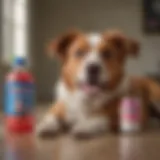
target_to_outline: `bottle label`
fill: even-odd
[[[27,115],[31,113],[32,113],[32,109],[34,104],[34,87],[33,83],[23,82],[9,82],[7,83],[6,84],[6,102],[6,106],[5,108],[6,114],[11,115]]]

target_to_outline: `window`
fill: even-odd
[[[3,37],[3,41],[2,39],[3,45],[3,51],[2,58],[5,62],[10,63],[14,57],[18,55],[21,56],[27,56],[27,24],[28,26],[27,19],[27,0],[3,0],[3,13],[2,20],[3,28],[2,26],[3,32],[2,31]]]

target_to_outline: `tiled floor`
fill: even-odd
[[[39,139],[32,135],[12,135],[8,134],[5,139],[3,133],[0,137],[0,159],[4,159],[4,154],[6,160],[33,160],[31,159],[38,160],[160,160],[160,130],[158,129],[152,131],[148,131],[144,133],[141,133],[137,135],[130,135],[114,134],[108,133],[100,137],[90,140],[78,140],[74,138],[70,135],[62,135],[56,138],[50,139]],[[41,115],[42,112],[37,115],[42,116]]]

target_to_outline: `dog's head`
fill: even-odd
[[[108,31],[101,34],[87,34],[77,31],[71,31],[54,40],[51,44],[50,48],[52,52],[50,53],[53,55],[57,55],[61,59],[62,63],[62,77],[67,86],[71,89],[79,89],[87,94],[91,94],[102,91],[110,90],[115,88],[121,80],[124,75],[124,68],[126,60],[128,56],[137,56],[139,50],[139,46],[137,42],[129,38],[122,33],[118,31]]]

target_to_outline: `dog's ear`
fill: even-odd
[[[121,32],[117,30],[113,30],[111,31],[105,32],[105,39],[110,43],[118,50],[122,53],[125,53],[131,55],[135,57],[138,56],[139,52],[139,43],[136,41],[127,37],[126,35]]]
[[[127,39],[125,35],[119,31],[117,30],[110,30],[112,31],[108,31],[104,33],[105,37],[105,40],[113,46],[118,50],[121,52],[126,52],[127,46]]]
[[[57,56],[58,58],[65,59],[67,52],[67,51],[69,47],[75,39],[79,36],[80,32],[76,30],[71,30],[63,34],[59,37],[54,40],[49,44],[47,53],[52,57]]]

